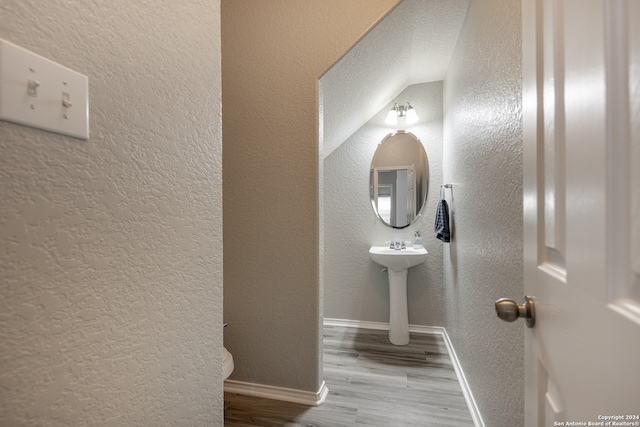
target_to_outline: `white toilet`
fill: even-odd
[[[233,358],[230,352],[224,347],[223,348],[223,380],[227,379],[231,374],[234,368],[234,363]]]

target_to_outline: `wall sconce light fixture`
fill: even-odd
[[[389,125],[396,125],[398,117],[406,117],[406,124],[411,124],[417,122],[419,118],[414,108],[410,105],[409,101],[404,104],[399,106],[396,102],[394,105],[389,111],[385,120],[385,123]]]

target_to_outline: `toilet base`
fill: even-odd
[[[232,355],[228,352],[226,348],[223,347],[223,380],[227,379],[230,376],[234,369],[234,363]]]

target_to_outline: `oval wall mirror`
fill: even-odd
[[[404,228],[412,224],[418,217],[426,201],[428,186],[429,169],[427,156],[422,144],[414,134],[403,131],[397,131],[396,133],[387,135],[379,145],[373,157],[370,172],[370,195],[373,208],[376,214],[385,225],[394,228]]]

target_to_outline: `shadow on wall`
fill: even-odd
[[[456,238],[456,217],[455,194],[455,185],[452,186],[445,195],[449,208],[449,226],[451,238],[450,242],[444,245],[443,256],[444,260],[449,262],[450,268],[445,270],[444,274],[447,285],[450,289],[456,314],[460,314],[460,298],[458,284],[458,242]]]

